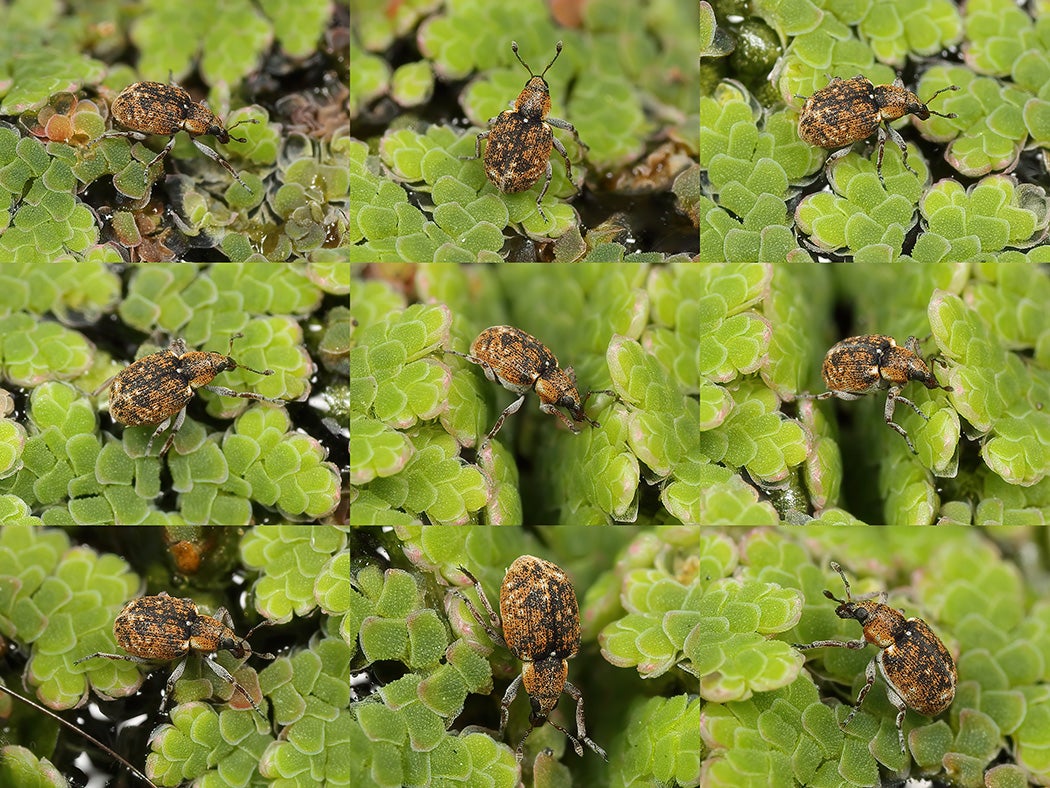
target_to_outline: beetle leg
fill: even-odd
[[[215,151],[211,149],[195,138],[191,136],[191,140],[196,147],[209,158],[224,167],[249,193],[254,195],[254,191],[244,182],[230,164]]]
[[[916,406],[913,401],[899,394],[894,397],[895,401],[903,402],[909,406],[920,416],[925,420],[929,422],[929,417]]]
[[[454,350],[445,350],[444,352],[463,357],[472,363],[482,367],[488,380],[495,382],[496,380],[494,371],[490,365],[485,361],[479,358],[469,354],[465,354]]]
[[[481,445],[483,446],[488,443],[500,429],[504,421],[507,416],[517,412],[520,408],[525,399],[525,394],[522,394],[519,398],[505,409],[501,414]]]
[[[522,681],[522,675],[520,672],[512,682],[505,693],[501,706],[500,736],[504,732],[509,716],[509,707],[516,697]],[[523,745],[528,732],[518,745],[518,758],[520,759]]]
[[[265,717],[261,709],[254,699],[240,683],[224,668],[212,659],[209,655],[204,655],[204,661],[217,676],[230,684],[246,698],[251,705],[261,716]]]
[[[115,374],[109,378],[100,386],[96,390],[92,392],[91,396],[98,396],[104,391],[109,388],[116,376]]]
[[[824,167],[826,171],[830,164],[836,160],[843,157],[852,151],[852,145],[850,145],[835,151],[829,155],[825,162]]]
[[[598,428],[602,425],[586,415],[585,409],[588,399],[594,394],[606,394],[615,397],[617,396],[615,391],[611,390],[590,390],[585,396],[580,407],[580,412],[585,420],[592,425],[592,427]]]
[[[846,641],[828,640],[815,641],[808,644],[792,644],[793,647],[799,650],[803,650],[827,647],[842,647],[850,649],[864,649],[867,645],[867,641],[861,640]]]
[[[166,684],[165,692],[165,696],[160,707],[162,713],[173,695],[174,685],[183,674],[188,660],[188,655],[178,663],[172,672]]]
[[[154,439],[164,431],[172,422],[172,418],[169,417],[159,424],[149,439],[146,450],[146,455],[150,454]],[[167,448],[167,444],[165,444],[165,449]],[[163,455],[163,450],[160,454]]]
[[[150,168],[167,154],[175,144],[175,135],[171,135],[168,142],[160,152],[146,166],[146,177],[145,179],[148,183],[148,176]]]
[[[900,388],[895,386],[890,388],[884,410],[885,421],[892,429],[900,434],[905,440],[909,448],[913,454],[918,454],[910,438],[907,434],[904,428],[892,421],[892,417],[894,410],[896,401],[900,400],[906,403],[910,406],[921,416],[928,421],[930,419],[918,409],[912,401],[898,394]]]
[[[546,173],[544,185],[537,198],[536,204],[539,212],[544,221],[550,221],[544,212],[540,203],[550,184],[552,179],[552,165],[549,158],[546,165]]]
[[[566,165],[567,177],[570,183],[578,194],[580,190],[575,184],[572,177],[571,163],[564,147],[557,137],[552,137],[554,147],[564,158]]]
[[[876,677],[876,658],[873,658],[869,663],[865,671],[866,680],[865,684],[860,691],[856,700],[855,704],[842,723],[840,727],[845,728],[856,714],[860,707],[866,695],[873,685]]]
[[[583,749],[578,739],[567,730],[556,723],[553,719],[547,718],[546,722],[559,731],[566,735],[566,737],[570,739],[577,755],[581,757],[583,756]],[[521,743],[524,744],[524,738]]]
[[[896,725],[902,754],[906,752],[903,730],[903,722],[906,714],[907,706],[905,702],[892,686],[887,682],[886,689],[888,698],[898,711],[896,718]]]
[[[159,454],[158,458],[164,456],[173,443],[175,437],[184,422],[186,414],[185,406],[176,416],[169,436]],[[168,425],[172,421],[170,416],[163,424],[158,426],[148,442],[146,453],[149,456],[153,441]]]
[[[478,134],[476,141],[476,151],[475,156],[457,157],[462,160],[471,160],[481,158],[480,146],[481,140],[489,137],[490,131],[486,131]],[[490,118],[487,124],[490,124],[497,118]]]
[[[548,116],[544,120],[544,122],[556,127],[572,132],[574,138],[578,145],[589,150],[589,146],[581,140],[575,127],[570,123],[561,119]]]
[[[103,657],[109,659],[133,662],[139,664],[150,664],[154,661],[135,656],[127,655],[119,655],[100,652],[97,652],[91,655],[83,657],[73,662],[74,665],[96,657]]]
[[[214,618],[232,630],[234,627],[234,623],[230,614],[224,606],[220,606],[213,614],[213,618]]]
[[[591,748],[605,760],[608,761],[605,751],[592,740],[588,736],[585,729],[584,714],[584,701],[581,692],[570,682],[566,682],[564,689],[577,703],[576,719],[577,725],[577,733],[580,739],[587,743]],[[578,754],[581,754],[578,749]]]
[[[557,416],[574,434],[579,434],[580,430],[554,405],[547,403],[540,404],[540,410],[545,413]]]
[[[280,399],[267,397],[253,392],[238,392],[224,387],[207,385],[201,387],[219,395],[230,397],[244,398],[281,404],[286,401]]]
[[[453,595],[463,600],[474,617],[485,630],[495,644],[506,646],[505,640],[499,633],[501,626],[499,619],[486,596],[483,588],[474,576],[465,568],[460,565],[459,569],[471,580],[477,590],[479,599],[487,611],[489,619],[489,625],[485,622],[477,609],[467,596],[459,589],[452,589]]]

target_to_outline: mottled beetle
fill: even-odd
[[[142,141],[150,134],[170,136],[168,143],[146,166],[145,178],[148,183],[150,168],[166,155],[175,143],[175,135],[184,129],[196,147],[208,157],[222,166],[250,193],[254,193],[225,159],[197,139],[195,135],[213,135],[220,143],[227,144],[231,138],[229,130],[242,123],[259,123],[254,119],[243,120],[228,128],[204,103],[195,102],[186,90],[174,83],[170,85],[148,81],[143,81],[128,86],[112,101],[111,110],[114,119],[129,131],[108,131],[99,138],[128,137]],[[238,142],[247,142],[245,138],[231,137]]]
[[[239,364],[228,355],[234,340],[244,335],[238,333],[231,336],[227,354],[207,351],[188,351],[184,339],[176,338],[166,350],[142,357],[105,382],[92,395],[97,395],[110,386],[109,409],[114,420],[129,426],[158,425],[148,442],[146,454],[150,453],[154,439],[168,427],[174,416],[174,426],[159,455],[164,456],[185,420],[186,406],[200,387],[223,396],[251,399],[282,404],[283,400],[271,398],[251,392],[237,392],[229,388],[207,385],[220,373],[241,367],[257,374],[272,375],[272,370],[258,370]]]
[[[848,153],[851,145],[878,132],[877,174],[884,186],[882,168],[883,156],[887,135],[901,148],[903,165],[912,173],[918,175],[907,163],[907,146],[902,136],[888,124],[910,113],[925,121],[931,114],[947,118],[957,117],[954,113],[944,114],[929,109],[928,103],[942,92],[959,89],[955,84],[939,90],[924,103],[912,92],[906,89],[899,78],[890,85],[873,85],[863,74],[847,80],[836,77],[826,86],[808,97],[797,96],[805,101],[799,116],[798,134],[801,139],[812,145],[828,149],[842,148],[829,156],[824,166]]]
[[[271,621],[263,621],[242,638],[234,633],[232,619],[225,607],[220,607],[213,617],[199,613],[193,600],[189,598],[175,598],[162,591],[158,595],[141,597],[129,601],[115,620],[113,630],[116,643],[129,654],[122,655],[98,652],[76,660],[73,665],[98,657],[144,664],[182,659],[169,676],[160,710],[164,710],[177,680],[182,676],[191,653],[197,652],[213,672],[240,692],[257,712],[265,717],[254,699],[227,670],[213,660],[212,654],[220,650],[228,650],[238,660],[254,654],[264,659],[275,659],[273,654],[253,652],[247,640],[260,626],[269,625]]]
[[[527,190],[536,183],[545,171],[545,181],[536,201],[538,211],[545,221],[549,220],[540,204],[552,180],[551,150],[553,146],[565,159],[567,178],[573,185],[571,164],[564,146],[553,134],[551,126],[571,131],[578,144],[586,149],[575,128],[566,121],[549,116],[551,104],[549,86],[543,77],[562,52],[563,43],[558,40],[554,57],[540,75],[535,75],[519,55],[517,43],[512,41],[511,46],[515,56],[531,75],[513,107],[488,120],[489,131],[478,133],[474,157],[460,157],[465,160],[479,158],[481,139],[488,139],[484,160],[485,171],[489,180],[504,193],[515,193]]]
[[[540,411],[556,416],[575,434],[580,430],[557,408],[567,408],[575,422],[587,421],[592,427],[600,427],[599,423],[589,418],[584,409],[588,399],[595,393],[616,394],[609,390],[589,391],[581,403],[573,367],[560,368],[556,357],[541,341],[521,330],[510,326],[493,326],[482,331],[470,345],[470,355],[451,350],[444,351],[462,357],[483,368],[486,378],[521,396],[503,411],[479,448],[487,444],[501,427],[506,417],[519,409],[529,390],[535,390],[541,400]]]
[[[841,724],[844,729],[853,718],[874,682],[877,669],[887,684],[887,697],[897,710],[896,723],[901,752],[905,752],[903,721],[908,707],[927,717],[933,717],[948,708],[954,700],[957,678],[956,666],[949,651],[928,625],[921,619],[907,618],[899,611],[885,604],[886,592],[880,592],[878,601],[868,598],[852,599],[850,586],[840,566],[832,561],[831,568],[841,576],[847,597],[842,601],[825,589],[824,596],[838,604],[835,613],[840,619],[856,619],[863,627],[863,639],[848,641],[827,640],[793,646],[801,650],[828,647],[863,649],[870,643],[881,649],[868,664],[865,672],[866,682],[858,694],[855,705]]]
[[[927,388],[951,391],[951,387],[940,385],[927,365],[919,355],[918,340],[913,336],[909,337],[904,347],[899,347],[893,337],[882,335],[863,335],[844,339],[833,346],[827,353],[822,366],[822,375],[828,391],[816,396],[804,394],[800,397],[822,400],[834,397],[845,400],[854,400],[881,388],[889,388],[884,413],[886,424],[902,436],[913,453],[917,453],[904,428],[892,421],[896,402],[901,401],[909,406],[925,420],[930,420],[912,401],[901,395],[902,388],[910,381],[918,381]]]
[[[567,680],[569,659],[577,654],[581,643],[578,604],[571,581],[557,565],[529,554],[516,559],[507,570],[501,587],[499,601],[502,626],[483,589],[474,576],[463,567],[458,567],[477,588],[479,598],[488,613],[488,624],[472,602],[457,588],[452,592],[464,601],[477,622],[484,628],[493,642],[507,647],[523,664],[522,672],[509,685],[501,705],[500,735],[505,729],[511,705],[523,683],[530,700],[530,727],[518,744],[515,757],[521,761],[525,741],[534,729],[548,722],[571,740],[578,756],[584,755],[580,739],[603,759],[608,760],[605,751],[586,734],[582,692]],[[577,738],[548,718],[555,708],[563,692],[567,692],[576,702]]]

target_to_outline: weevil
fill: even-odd
[[[579,757],[583,755],[581,740],[603,759],[608,760],[605,751],[586,734],[583,695],[568,679],[568,660],[577,654],[581,642],[578,604],[572,584],[566,573],[553,563],[528,554],[516,559],[507,570],[500,591],[499,603],[502,622],[493,609],[481,585],[467,569],[458,567],[477,589],[479,598],[488,614],[487,623],[472,602],[457,588],[452,592],[465,602],[471,613],[496,644],[507,647],[523,664],[522,672],[512,681],[505,694],[501,706],[500,736],[504,732],[509,715],[509,708],[523,684],[530,701],[530,727],[518,744],[515,757],[521,761],[525,741],[533,730],[547,722],[570,738]],[[549,719],[564,691],[576,701],[577,737]]]
[[[875,85],[862,75],[846,80],[836,77],[826,86],[808,97],[795,96],[805,101],[799,116],[798,134],[800,138],[811,145],[828,149],[842,148],[829,156],[824,166],[848,153],[853,143],[866,139],[878,131],[877,174],[884,186],[882,167],[884,149],[887,137],[892,138],[902,152],[903,165],[911,172],[917,175],[907,162],[907,146],[900,134],[888,124],[909,113],[923,120],[928,120],[931,114],[946,118],[958,117],[953,113],[943,114],[930,109],[928,105],[939,93],[960,88],[952,85],[937,91],[924,103],[912,92],[905,88],[900,77],[889,85]]]
[[[168,143],[146,166],[145,181],[149,181],[149,170],[170,151],[175,143],[175,135],[180,131],[186,131],[194,145],[205,155],[225,168],[250,193],[254,193],[225,159],[197,139],[196,135],[213,135],[220,143],[227,144],[231,138],[238,142],[247,142],[245,138],[230,137],[229,130],[242,123],[259,123],[256,119],[243,120],[227,128],[219,118],[202,102],[195,102],[186,90],[174,83],[168,85],[144,80],[128,86],[112,102],[111,111],[115,120],[129,131],[112,131],[104,133],[98,140],[114,137],[128,137],[142,141],[150,134],[170,136]]]
[[[901,395],[902,388],[910,381],[918,381],[928,389],[953,390],[950,386],[940,386],[927,364],[920,356],[917,337],[910,336],[903,347],[898,346],[893,337],[882,335],[862,335],[848,338],[836,343],[827,353],[822,366],[822,375],[828,391],[818,395],[801,394],[800,397],[821,400],[833,397],[851,401],[882,388],[889,388],[884,413],[887,425],[902,436],[913,453],[917,453],[911,440],[903,428],[892,420],[896,402],[901,401],[909,406],[925,420],[930,420],[912,401]]]
[[[610,390],[590,391],[581,402],[573,368],[560,369],[557,359],[547,346],[534,337],[519,329],[509,326],[493,326],[482,331],[471,344],[469,355],[451,350],[444,351],[462,357],[482,367],[488,379],[521,396],[503,411],[479,448],[485,446],[500,429],[506,417],[519,409],[529,390],[535,390],[541,400],[540,411],[557,416],[572,433],[578,434],[579,430],[558,408],[567,408],[575,422],[587,421],[595,429],[601,425],[587,416],[584,409],[589,397],[595,393],[616,394]]]
[[[905,618],[903,613],[885,604],[886,592],[880,592],[878,601],[866,598],[852,599],[849,583],[840,565],[832,561],[831,568],[840,575],[845,588],[846,600],[839,600],[827,589],[823,595],[838,604],[835,613],[840,619],[856,619],[863,627],[863,639],[848,641],[827,640],[793,646],[800,650],[828,647],[863,649],[870,643],[880,648],[865,670],[866,681],[859,693],[855,704],[841,725],[844,729],[856,714],[863,700],[875,681],[877,669],[887,684],[887,697],[897,710],[896,725],[902,754],[906,751],[903,730],[903,721],[908,707],[930,718],[949,708],[954,699],[958,672],[951,654],[925,621],[917,618]]]
[[[194,601],[189,598],[175,598],[162,591],[154,596],[139,597],[128,602],[114,621],[113,631],[117,644],[128,653],[124,655],[97,652],[74,661],[74,665],[97,657],[143,664],[181,660],[169,677],[160,710],[164,710],[177,680],[182,676],[191,653],[201,654],[205,664],[218,676],[239,691],[259,714],[265,717],[254,699],[227,670],[213,660],[212,654],[227,649],[236,659],[243,659],[253,654],[265,659],[275,659],[273,654],[253,652],[247,640],[259,627],[273,623],[265,620],[252,629],[242,638],[236,635],[230,615],[224,607],[220,607],[213,617],[199,613]]]
[[[158,425],[148,442],[146,454],[150,454],[154,439],[166,429],[174,418],[172,430],[159,455],[164,456],[185,420],[186,406],[200,387],[223,396],[251,399],[281,404],[285,401],[250,392],[238,392],[224,387],[208,385],[220,372],[243,368],[260,375],[272,375],[274,370],[257,370],[238,363],[229,356],[234,340],[244,335],[238,333],[230,337],[230,343],[226,354],[207,351],[189,351],[183,338],[175,338],[167,349],[142,357],[102,384],[92,395],[96,396],[110,386],[109,408],[111,416],[117,421],[128,426]]]
[[[512,40],[511,45],[514,54],[531,76],[515,102],[514,107],[487,121],[488,131],[479,133],[476,139],[476,151],[474,157],[459,157],[466,160],[479,158],[481,141],[488,138],[484,159],[485,172],[489,180],[504,193],[515,193],[527,190],[534,185],[545,171],[545,182],[536,200],[537,208],[544,221],[549,221],[540,204],[552,180],[551,150],[552,146],[564,157],[568,181],[579,191],[573,182],[571,164],[564,146],[553,134],[551,126],[571,131],[577,143],[585,148],[574,126],[566,121],[549,116],[551,105],[549,86],[544,77],[562,51],[563,42],[558,40],[554,57],[540,75],[535,75],[518,53],[518,44]]]

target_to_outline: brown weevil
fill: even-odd
[[[97,657],[143,664],[181,660],[172,672],[166,684],[166,693],[160,708],[164,710],[177,680],[182,676],[191,653],[198,653],[213,672],[240,692],[260,715],[265,716],[251,694],[224,668],[212,659],[214,653],[227,649],[236,659],[243,659],[252,654],[267,659],[275,659],[273,654],[253,652],[247,640],[259,627],[273,623],[266,620],[251,629],[243,639],[234,632],[232,619],[225,607],[220,607],[212,617],[199,613],[193,600],[189,598],[175,598],[162,591],[158,595],[140,597],[129,601],[115,620],[113,630],[117,644],[128,653],[123,655],[98,652],[75,660],[74,665]]]
[[[238,333],[230,337],[230,344],[226,354],[207,351],[189,351],[183,338],[176,338],[166,350],[143,356],[102,384],[92,395],[97,395],[110,386],[109,408],[111,416],[117,421],[128,426],[158,425],[149,440],[146,451],[149,456],[154,439],[168,427],[174,417],[174,426],[159,455],[164,456],[186,418],[186,406],[200,387],[223,396],[258,400],[281,404],[285,401],[250,392],[239,392],[224,387],[208,385],[221,372],[242,368],[261,375],[274,375],[272,370],[256,370],[238,363],[228,355],[234,340],[244,335]]]
[[[828,149],[841,149],[830,155],[824,166],[848,153],[853,143],[866,139],[878,131],[877,174],[884,186],[882,167],[884,148],[888,136],[901,148],[903,165],[912,173],[918,175],[907,163],[907,146],[900,134],[888,124],[909,113],[925,121],[932,115],[948,118],[958,117],[953,113],[943,114],[930,109],[927,104],[942,92],[959,89],[955,84],[939,90],[924,103],[912,92],[905,88],[900,77],[889,85],[875,85],[862,74],[850,79],[832,78],[831,82],[808,97],[797,96],[805,101],[799,116],[798,134],[801,139],[812,145]]]
[[[579,189],[573,184],[571,164],[564,146],[553,134],[551,126],[571,131],[578,145],[585,147],[573,125],[563,120],[549,116],[551,105],[549,85],[543,77],[562,52],[563,43],[558,40],[554,57],[540,75],[535,75],[518,53],[518,44],[512,40],[511,47],[515,55],[530,75],[513,107],[486,121],[490,130],[477,134],[475,155],[471,157],[459,157],[465,160],[479,158],[481,139],[488,139],[484,160],[485,171],[489,180],[504,193],[515,193],[527,190],[534,185],[545,171],[545,182],[536,200],[537,208],[544,221],[549,221],[540,204],[552,180],[551,150],[553,146],[565,160],[567,177],[578,193]]]
[[[501,706],[500,735],[505,730],[511,705],[523,684],[529,697],[531,708],[529,719],[530,727],[518,744],[515,757],[521,761],[525,741],[534,729],[548,722],[571,740],[578,756],[584,755],[580,739],[603,759],[608,760],[605,751],[586,734],[582,692],[567,680],[569,660],[577,654],[581,642],[578,604],[572,584],[566,574],[554,563],[529,555],[524,555],[516,559],[507,570],[500,591],[499,602],[502,626],[482,587],[471,573],[463,567],[458,567],[477,588],[479,598],[488,614],[487,623],[472,602],[457,588],[452,592],[465,602],[471,613],[495,643],[507,647],[523,664],[522,672],[512,681],[505,694]],[[549,719],[564,691],[576,701],[577,737]]]
[[[870,643],[882,649],[870,660],[865,672],[866,681],[859,693],[855,705],[841,724],[844,729],[853,718],[874,682],[877,669],[887,684],[887,697],[897,710],[896,723],[901,752],[905,752],[903,721],[908,707],[929,718],[946,710],[954,700],[957,680],[957,670],[950,652],[927,624],[919,618],[905,618],[903,613],[885,604],[886,592],[880,592],[878,601],[870,598],[852,598],[850,586],[840,566],[832,561],[830,565],[841,577],[845,587],[846,599],[841,601],[826,589],[823,596],[839,604],[835,612],[840,619],[856,619],[863,627],[863,639],[848,641],[827,640],[793,646],[801,650],[828,647],[863,649]]]
[[[950,386],[940,386],[927,364],[920,356],[917,337],[910,336],[903,347],[898,346],[893,337],[882,335],[862,335],[848,338],[836,343],[827,353],[822,366],[822,375],[828,390],[816,396],[802,393],[801,397],[821,400],[833,397],[850,401],[882,388],[889,388],[884,413],[886,424],[902,436],[913,453],[917,453],[904,428],[892,421],[896,402],[901,401],[908,405],[925,420],[930,420],[912,401],[901,395],[902,388],[910,381],[918,381],[928,389],[953,390]]]
[[[560,369],[556,356],[541,341],[521,330],[510,326],[493,326],[482,331],[471,344],[469,354],[446,350],[482,367],[488,379],[521,396],[503,411],[481,445],[486,445],[501,427],[506,417],[519,409],[529,390],[535,390],[541,401],[540,410],[545,413],[555,415],[574,433],[578,434],[579,430],[558,408],[567,408],[575,422],[587,421],[592,427],[600,427],[599,423],[589,418],[584,409],[588,399],[595,393],[616,394],[610,390],[590,391],[581,402],[573,368]]]
[[[128,85],[112,102],[111,111],[115,120],[129,131],[112,131],[104,133],[98,140],[113,137],[128,137],[141,141],[151,134],[170,136],[168,143],[145,167],[145,179],[148,183],[150,168],[166,155],[175,143],[175,135],[184,129],[196,147],[209,158],[221,165],[250,193],[254,193],[225,159],[197,139],[196,135],[213,135],[220,143],[227,144],[231,138],[238,142],[247,142],[245,138],[230,137],[229,130],[242,123],[259,123],[256,119],[243,120],[228,128],[204,103],[195,102],[186,90],[174,83],[167,85],[149,80]]]

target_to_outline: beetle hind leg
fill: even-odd
[[[856,714],[867,694],[875,682],[877,665],[876,664],[876,659],[873,658],[869,663],[865,671],[866,682],[858,694],[855,704],[839,727],[845,729]]]

